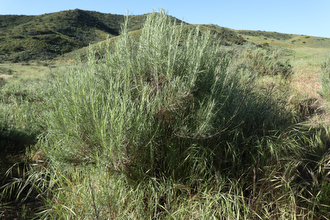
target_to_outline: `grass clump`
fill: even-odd
[[[263,76],[272,76],[279,75],[284,78],[288,78],[292,73],[292,67],[288,59],[284,59],[285,50],[278,48],[269,47],[265,49],[263,48],[256,48],[252,45],[245,45],[246,49],[239,53],[238,54],[239,65],[238,68],[247,68],[256,75]]]
[[[67,167],[72,165],[79,166],[94,166],[106,173],[110,171],[123,173],[134,190],[141,184],[154,180],[150,187],[159,184],[164,184],[161,179],[181,185],[178,196],[184,194],[192,196],[209,184],[222,178],[238,178],[243,175],[252,176],[267,163],[273,166],[277,163],[281,155],[300,150],[287,141],[276,137],[290,117],[283,108],[275,104],[274,100],[264,92],[264,98],[259,91],[254,89],[254,80],[244,84],[242,78],[253,75],[253,70],[229,71],[233,57],[222,49],[210,32],[201,33],[198,28],[187,32],[183,31],[183,26],[172,25],[165,13],[150,13],[138,41],[124,30],[121,37],[117,39],[114,50],[106,54],[101,62],[95,59],[95,51],[90,49],[87,63],[79,63],[65,74],[61,75],[57,84],[52,107],[55,111],[48,116],[49,143],[44,149],[50,160],[55,166]],[[154,208],[142,215],[169,215],[159,209],[159,200],[153,200],[153,196],[140,195],[151,200],[146,205]],[[101,215],[99,205],[95,204],[94,211],[96,216]],[[205,216],[219,216],[219,213],[205,213]],[[168,210],[173,200],[168,197]],[[90,196],[102,197],[102,193],[96,194]],[[236,208],[232,207],[231,212],[237,212]]]
[[[124,169],[137,179],[145,178],[141,176],[174,175],[178,179],[191,179],[191,175],[196,176],[211,174],[209,168],[216,162],[218,170],[234,166],[241,167],[235,159],[238,154],[242,157],[240,161],[249,163],[254,159],[249,156],[257,148],[250,148],[251,152],[245,150],[246,137],[255,136],[251,141],[255,144],[260,141],[258,136],[275,128],[283,118],[276,117],[280,108],[268,109],[272,102],[269,97],[257,100],[259,93],[253,90],[253,80],[247,85],[241,85],[242,74],[251,74],[251,71],[232,72],[228,71],[231,57],[221,50],[210,33],[200,33],[198,29],[186,33],[174,25],[170,25],[166,15],[154,13],[148,17],[138,42],[124,30],[122,36],[116,43],[116,47],[113,53],[108,53],[101,64],[95,61],[94,51],[90,51],[87,64],[82,63],[71,69],[57,85],[57,93],[55,97],[54,113],[49,116],[50,138],[56,147],[47,150],[54,161],[69,161],[79,163],[106,163],[112,170]],[[187,174],[187,169],[195,174]],[[241,143],[242,149],[238,148]]]

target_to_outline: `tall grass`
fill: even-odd
[[[47,98],[49,90],[44,88],[48,83],[41,80],[37,79],[35,80],[23,80],[16,82],[7,83],[0,89],[0,107],[1,111],[0,116],[0,149],[4,157],[8,154],[24,153],[25,148],[36,143],[38,134],[40,134],[46,125],[40,120],[40,116],[44,113],[41,103]]]
[[[220,46],[216,37],[209,32],[202,32],[198,28],[184,32],[184,24],[173,24],[163,10],[158,13],[151,13],[148,17],[138,40],[127,32],[128,19],[124,25],[122,33],[110,48],[110,40],[106,46],[107,53],[99,53],[105,49],[89,47],[87,62],[78,61],[76,65],[64,72],[59,73],[47,106],[49,111],[46,118],[47,134],[38,142],[47,156],[47,163],[42,165],[43,175],[31,174],[27,180],[43,199],[46,207],[38,214],[44,219],[247,219],[311,218],[316,215],[310,210],[320,208],[323,200],[330,193],[326,190],[322,191],[322,199],[311,190],[315,184],[302,176],[311,177],[319,165],[306,162],[305,157],[306,152],[311,156],[315,146],[326,148],[324,133],[311,136],[296,125],[294,115],[287,109],[280,96],[271,87],[261,88],[255,81],[263,75],[256,72],[255,65],[245,61],[255,52],[242,52]],[[262,66],[272,66],[271,59],[266,58]],[[324,171],[319,177],[327,187]],[[7,184],[4,189],[9,192],[13,184]],[[256,55],[262,57],[262,52],[257,50]]]
[[[321,65],[322,70],[321,79],[322,88],[320,92],[322,95],[326,100],[330,100],[330,55]]]
[[[35,147],[38,141],[38,136],[45,131],[45,122],[40,118],[49,110],[43,109],[45,100],[49,96],[48,81],[37,79],[21,79],[14,82],[6,82],[0,89],[0,181],[0,216],[4,219],[11,219],[15,218],[16,213],[22,218],[26,218],[32,211],[36,204],[30,205],[33,200],[30,195],[28,200],[23,200],[27,193],[31,194],[32,191],[26,190],[30,185],[35,183],[30,183],[31,178],[38,174],[38,170],[31,169],[36,167],[29,164],[38,145]],[[30,178],[30,174],[33,174]]]
[[[265,75],[272,76],[279,75],[284,78],[288,78],[292,73],[292,67],[288,59],[284,59],[285,51],[284,49],[270,47],[266,48],[257,48],[248,44],[244,46],[247,48],[240,53],[238,53],[238,58],[240,61],[240,68],[248,68],[252,72],[257,75],[262,76],[267,76]]]

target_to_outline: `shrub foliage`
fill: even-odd
[[[268,143],[273,141],[272,138],[264,138],[265,133],[269,135],[289,118],[282,107],[276,106],[270,97],[255,90],[253,80],[241,82],[244,77],[252,76],[251,70],[234,71],[230,68],[233,56],[221,49],[210,32],[200,32],[198,28],[187,32],[183,30],[183,26],[172,25],[165,13],[153,13],[148,17],[141,34],[140,39],[136,40],[124,29],[113,50],[106,53],[102,60],[96,60],[95,55],[96,51],[90,49],[87,63],[80,63],[60,78],[54,100],[54,112],[49,118],[50,138],[55,145],[45,150],[54,161],[81,163],[100,163],[114,170],[123,170],[136,180],[149,176],[171,175],[178,179],[189,180],[214,175],[214,171],[235,175],[245,171],[255,163],[260,155],[266,154],[275,160],[277,153],[289,148],[283,143],[274,148]]]

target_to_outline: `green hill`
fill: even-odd
[[[48,59],[67,52],[86,46],[91,43],[106,39],[106,35],[115,36],[119,35],[121,23],[125,20],[123,15],[104,14],[96,12],[79,10],[75,10],[65,11],[54,13],[35,16],[4,15],[0,16],[0,25],[1,29],[0,36],[0,42],[2,42],[0,48],[0,60],[5,61],[21,61],[38,58]]]
[[[107,36],[112,37],[119,36],[125,17],[124,15],[120,15],[75,9],[47,14],[33,16],[19,15],[0,15],[0,62],[10,61],[11,62],[20,62],[37,59],[51,59],[63,54],[78,50],[92,44],[105,40]],[[277,46],[293,50],[288,54],[301,53],[301,57],[308,56],[308,48],[317,48],[322,53],[328,53],[330,46],[330,39],[300,35],[286,34],[274,32],[242,30],[235,30],[211,24],[201,25],[201,31],[208,29],[217,36],[223,45],[241,44],[248,41],[264,46]],[[143,15],[130,15],[128,30],[138,36],[148,14]],[[187,29],[195,27],[197,25],[184,23]],[[182,21],[170,16],[173,22],[181,23]]]
[[[244,30],[238,30],[235,32],[248,41],[253,42],[259,45],[268,46],[268,45],[272,46],[285,48],[290,50],[292,55],[296,55],[297,57],[304,58],[322,55],[323,56],[328,55],[330,50],[330,39],[328,38],[310,36],[302,35],[290,34],[286,34],[275,32],[258,31]]]
[[[125,19],[124,15],[109,14],[77,9],[35,16],[15,15],[0,15],[0,62],[6,61],[17,62],[25,61],[33,59],[50,59],[62,54],[70,52],[87,46],[91,43],[94,43],[105,40],[107,36],[114,37],[120,34],[121,27]],[[225,29],[218,26],[213,26],[205,25],[209,28],[218,33],[224,44],[238,43],[242,43],[243,39],[236,33],[229,29]],[[144,15],[138,15],[130,16],[129,30],[133,31],[141,29],[148,14]],[[171,18],[179,24],[181,21],[171,16]]]

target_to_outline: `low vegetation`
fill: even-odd
[[[322,89],[321,93],[323,97],[329,101],[330,99],[330,55],[322,64],[322,73],[321,77],[322,81]]]
[[[286,34],[275,32],[257,31],[241,30],[237,33],[244,35],[260,37],[273,39],[280,40],[285,40],[292,39],[293,36],[288,34]]]
[[[291,83],[295,76],[293,64],[285,56],[287,51],[269,46],[260,47],[250,43],[225,44],[219,40],[219,33],[211,26],[189,26],[174,20],[162,11],[148,15],[141,31],[129,32],[130,16],[126,19],[120,36],[89,47],[85,56],[78,55],[73,65],[55,72],[49,67],[49,74],[31,79],[10,79],[0,82],[1,115],[0,122],[0,141],[1,152],[5,152],[0,159],[3,177],[0,198],[0,217],[10,218],[18,214],[21,218],[62,219],[329,219],[330,192],[329,171],[329,124],[309,121],[313,113],[307,115],[299,109],[300,103],[290,96],[295,93]],[[328,59],[322,66],[322,94],[325,100],[329,95],[327,81],[329,76]],[[5,74],[13,72],[9,66],[0,69]]]

